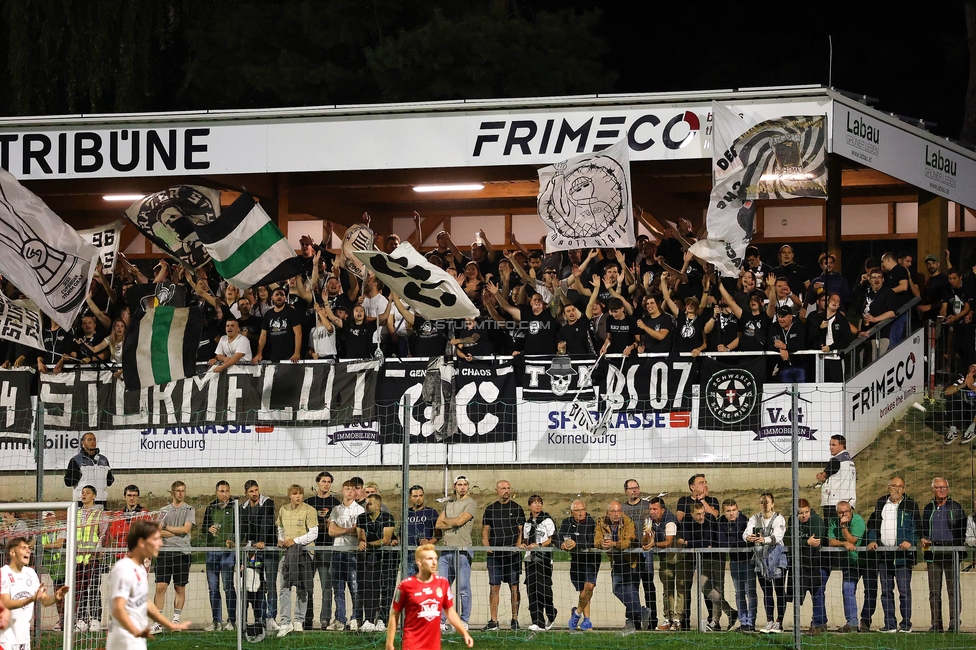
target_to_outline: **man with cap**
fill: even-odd
[[[114,477],[108,459],[100,453],[95,434],[90,431],[81,436],[81,449],[69,462],[64,478],[64,482],[67,487],[73,488],[73,499],[81,505],[81,492],[84,486],[89,485],[94,487],[99,498],[95,502],[95,507],[104,509],[107,498],[108,487],[114,483]]]
[[[780,358],[777,362],[779,380],[783,383],[804,383],[806,379],[806,372],[802,358],[794,356],[796,352],[805,348],[806,334],[804,324],[795,317],[792,308],[785,306],[781,306],[776,309],[776,322],[770,328],[769,349],[779,352]]]
[[[471,598],[470,575],[472,535],[474,520],[477,513],[477,503],[468,493],[470,484],[466,476],[458,475],[454,482],[454,497],[446,504],[445,509],[439,516],[435,525],[437,529],[443,531],[443,544],[445,548],[439,559],[438,574],[445,577],[449,584],[456,579],[461,602],[461,619],[466,629],[471,615]],[[442,617],[442,628],[447,632],[446,612]]]
[[[920,296],[921,300],[916,309],[923,317],[929,320],[935,320],[941,311],[942,297],[949,287],[948,277],[942,272],[939,258],[935,255],[930,254],[925,257],[924,263],[929,275],[921,288]]]
[[[302,334],[301,319],[294,309],[287,304],[287,290],[281,287],[273,290],[272,299],[273,309],[266,312],[263,319],[257,354],[253,356],[252,363],[256,364],[263,360],[278,362],[288,360],[295,362],[299,360],[302,342]]]

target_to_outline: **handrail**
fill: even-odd
[[[906,312],[921,302],[921,296],[915,296],[897,311],[895,317],[887,319],[878,323],[865,332],[864,336],[857,336],[853,342],[846,348],[838,353],[842,355],[845,355],[862,345],[885,327],[889,325]]]

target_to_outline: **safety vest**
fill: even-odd
[[[44,549],[43,554],[43,569],[51,576],[52,580],[56,582],[65,578],[65,567],[62,561],[62,552],[58,549]],[[59,533],[57,532],[42,533],[41,540],[42,548],[47,544],[54,542],[58,539]]]
[[[93,553],[99,545],[102,519],[105,513],[100,509],[93,508],[79,510],[77,517],[77,564],[87,564],[93,557]]]

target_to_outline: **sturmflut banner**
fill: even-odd
[[[802,384],[795,405],[787,384],[751,382],[739,375],[705,367],[704,359],[652,356],[594,359],[559,357],[478,359],[457,365],[453,401],[459,430],[445,441],[436,441],[430,421],[432,407],[421,399],[427,359],[388,359],[380,369],[376,361],[339,364],[275,364],[244,366],[126,394],[106,371],[88,370],[41,376],[40,389],[45,411],[45,467],[59,469],[77,452],[80,434],[97,430],[100,448],[118,469],[344,466],[400,466],[404,431],[408,430],[412,465],[580,464],[637,463],[788,463],[793,427],[798,430],[800,462],[820,463],[829,459],[828,439],[835,434],[847,435],[849,449],[863,450],[883,427],[923,394],[922,341],[914,335],[847,384]],[[0,421],[7,435],[0,436],[0,470],[31,470],[34,464],[29,371],[0,371]],[[581,411],[600,427],[581,426]]]

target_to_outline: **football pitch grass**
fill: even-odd
[[[639,632],[627,635],[609,630],[578,633],[559,631],[534,633],[526,631],[472,632],[476,650],[538,650],[558,648],[562,650],[603,650],[636,649],[657,646],[690,650],[750,648],[788,648],[793,646],[792,632],[768,635],[731,632],[709,633],[687,632],[683,633]],[[976,647],[976,636],[969,634],[884,634],[876,633],[829,634],[815,636],[803,636],[803,647],[830,649],[845,648],[871,650],[970,649]],[[258,643],[243,641],[242,646],[275,650],[310,649],[337,650],[367,650],[384,648],[386,633],[324,633],[315,631],[291,634],[281,639],[271,636]],[[181,650],[236,649],[236,635],[231,632],[212,633],[211,632],[162,633],[147,645],[150,650]],[[465,647],[459,634],[444,634],[441,647],[445,650],[461,650]],[[53,650],[60,645],[43,643],[44,650]],[[75,647],[92,648],[91,642],[79,644],[77,639]],[[398,635],[397,648],[401,647]]]

